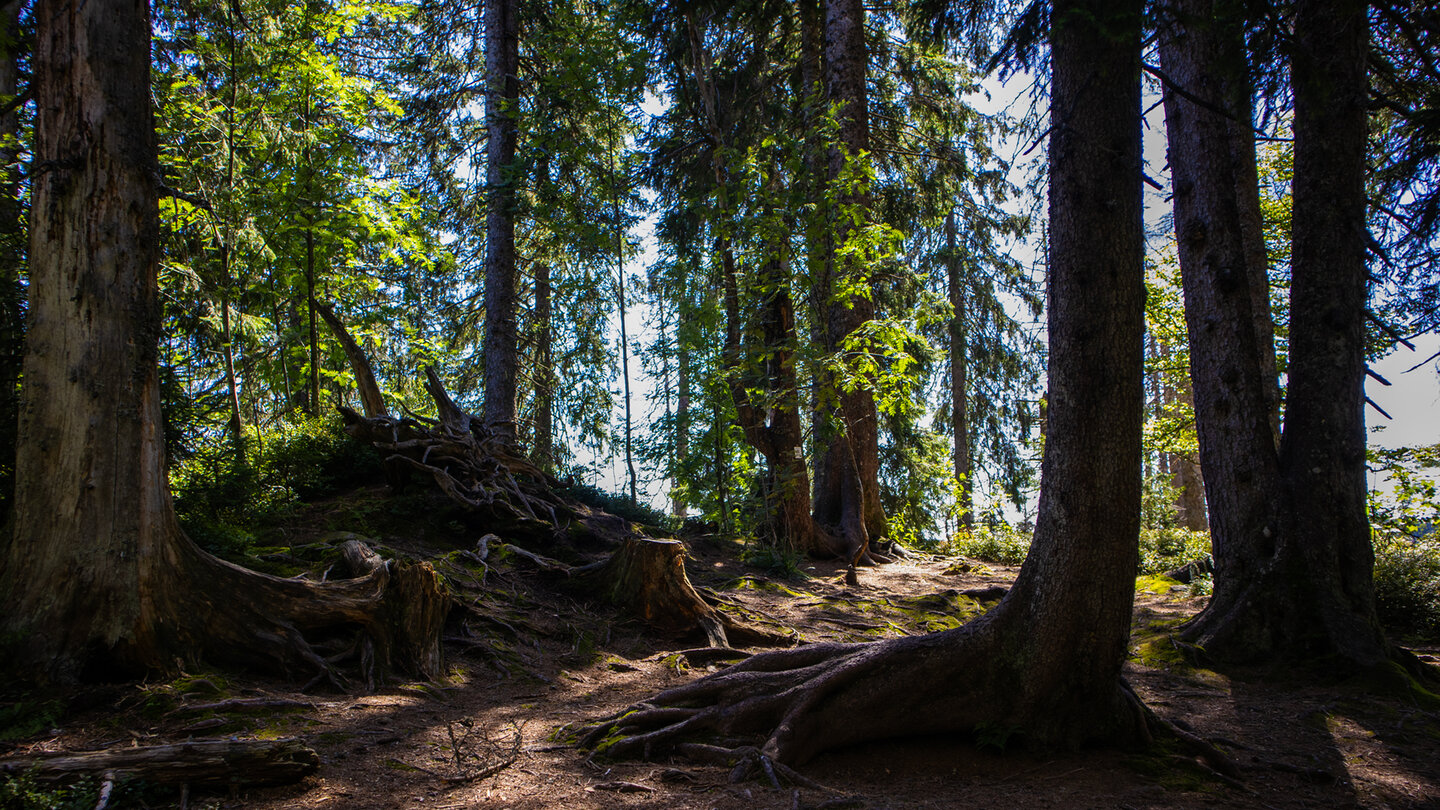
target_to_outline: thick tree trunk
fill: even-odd
[[[947,292],[953,312],[949,328],[949,358],[951,381],[951,426],[953,438],[952,457],[955,477],[958,487],[958,523],[962,530],[970,530],[974,526],[972,469],[968,414],[968,356],[967,297],[963,288],[961,254],[957,243],[955,215],[952,211],[947,214],[945,229],[947,244]]]
[[[1145,739],[1147,714],[1119,677],[1128,642],[1138,548],[1142,403],[1143,259],[1140,178],[1140,3],[1056,2],[1052,38],[1053,91],[1052,136],[1050,376],[1052,430],[1046,448],[1035,543],[1013,588],[993,611],[957,630],[870,644],[822,644],[760,655],[714,675],[670,690],[601,723],[582,741],[611,755],[650,756],[670,752],[711,757],[719,748],[686,742],[698,735],[758,734],[765,739],[759,753],[781,764],[802,762],[820,751],[890,737],[1004,728],[1039,746]]]
[[[310,643],[323,634],[360,630],[376,648],[380,660],[424,677],[440,676],[438,626],[424,637],[409,637],[388,619],[394,612],[444,603],[438,580],[428,564],[387,566],[359,579],[326,584],[280,579],[248,571],[204,554],[181,533],[171,505],[160,425],[156,357],[159,332],[157,162],[149,93],[149,20],[146,5],[125,0],[93,0],[84,4],[47,0],[36,7],[37,163],[57,167],[34,180],[35,220],[31,232],[31,344],[26,359],[13,538],[0,557],[0,631],[13,639],[11,665],[39,681],[66,682],[172,671],[179,660],[204,658],[322,677],[340,678]],[[397,609],[392,581],[409,583]]]
[[[843,541],[851,560],[865,555],[869,543],[885,535],[886,518],[879,499],[878,416],[872,392],[861,388],[846,393],[828,374],[820,385],[820,405],[837,425],[820,434],[827,443],[818,471],[813,520]],[[837,107],[839,145],[829,153],[828,179],[837,182],[851,162],[861,160],[869,148],[866,79],[868,60],[865,38],[864,7],[860,0],[825,0],[825,85],[830,102]],[[874,317],[874,302],[866,295],[836,296],[840,283],[869,285],[869,269],[839,256],[836,249],[851,237],[853,229],[848,210],[838,215],[817,297],[824,318],[823,349],[829,354],[839,353],[846,339]],[[836,198],[841,209],[868,206],[868,195],[844,191]]]
[[[516,304],[516,261],[514,241],[514,221],[517,127],[516,120],[519,84],[518,75],[518,10],[515,0],[489,0],[485,11],[486,95],[487,224],[485,274],[485,375],[484,414],[486,422],[511,443],[515,438],[518,361],[518,338]]]
[[[1366,502],[1364,397],[1367,284],[1365,171],[1368,91],[1366,55],[1369,44],[1366,3],[1355,0],[1326,3],[1311,1],[1297,4],[1295,26],[1297,46],[1293,65],[1295,105],[1295,155],[1289,383],[1281,464],[1298,553],[1294,572],[1307,574],[1313,598],[1295,601],[1300,610],[1284,625],[1279,640],[1290,645],[1304,644],[1299,629],[1321,627],[1341,656],[1361,663],[1375,662],[1388,648],[1375,614],[1372,578],[1373,560]]]
[[[1298,4],[1294,74],[1296,140],[1290,384],[1284,435],[1276,453],[1267,371],[1258,360],[1254,276],[1246,273],[1245,216],[1233,197],[1246,183],[1226,140],[1228,121],[1212,109],[1181,99],[1172,100],[1172,169],[1177,172],[1177,216],[1182,248],[1196,248],[1188,268],[1181,252],[1194,371],[1197,416],[1215,546],[1215,594],[1205,610],[1181,634],[1209,657],[1227,662],[1325,657],[1352,665],[1375,666],[1391,653],[1374,612],[1371,551],[1365,506],[1363,392],[1363,316],[1366,300],[1364,173],[1367,29],[1364,2]],[[1200,77],[1234,61],[1242,46],[1238,29],[1206,25],[1213,4],[1195,2],[1165,50],[1173,79],[1236,109],[1233,85],[1205,89]],[[1193,177],[1187,188],[1179,183],[1181,171]]]

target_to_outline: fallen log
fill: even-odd
[[[90,752],[59,752],[0,759],[0,774],[15,775],[27,774],[42,782],[57,783],[70,782],[84,776],[105,776],[106,780],[142,779],[155,784],[225,787],[236,786],[270,786],[297,782],[317,769],[320,758],[315,751],[296,740],[201,740],[181,743]]]

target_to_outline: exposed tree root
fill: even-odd
[[[986,616],[956,630],[870,643],[818,644],[756,655],[710,676],[673,688],[581,730],[579,745],[606,757],[647,759],[670,753],[712,761],[722,755],[741,762],[749,744],[717,746],[714,741],[759,738],[759,758],[750,764],[800,765],[821,751],[872,740],[935,733],[981,733],[1007,738],[1012,734],[1040,747],[1077,745],[1086,741],[1131,742],[1150,740],[1150,713],[1118,678],[1098,695],[1065,695],[1063,663],[1053,673],[1028,670],[1006,658],[1025,656],[998,631],[1000,622]]]
[[[335,666],[342,657],[358,656],[365,683],[372,689],[385,672],[396,670],[425,679],[436,679],[444,673],[439,637],[451,601],[430,564],[384,561],[356,540],[341,546],[351,577],[322,582],[278,578],[239,567],[204,554],[181,537],[177,565],[165,572],[177,581],[161,591],[177,601],[176,613],[186,625],[194,646],[209,659],[280,671],[291,676],[309,673],[311,688],[325,682],[338,689],[349,688],[349,679]],[[326,657],[316,640],[349,637],[360,630],[358,642],[345,642],[345,653]]]
[[[451,500],[468,510],[500,514],[533,524],[552,536],[559,533],[561,520],[580,523],[590,534],[620,545],[608,559],[577,567],[509,544],[505,548],[544,571],[571,577],[585,576],[599,583],[596,590],[664,633],[703,632],[710,646],[727,647],[734,643],[760,645],[795,644],[795,633],[773,631],[715,609],[695,590],[684,572],[684,547],[679,541],[638,536],[621,520],[567,501],[555,492],[557,482],[514,452],[502,433],[490,430],[479,417],[466,413],[450,398],[433,369],[426,369],[426,389],[437,406],[438,419],[426,422],[414,418],[364,417],[342,407],[347,433],[388,453],[387,463],[426,473]],[[483,561],[493,540],[487,535],[477,553]]]

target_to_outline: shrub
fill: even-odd
[[[1139,574],[1163,574],[1207,557],[1211,551],[1211,542],[1209,532],[1200,532],[1177,527],[1151,529],[1147,528],[1141,530]]]
[[[943,548],[943,552],[1000,564],[1017,565],[1024,561],[1032,539],[1030,533],[1022,531],[1003,522],[977,524],[973,529],[959,531]]]
[[[674,519],[647,503],[631,501],[628,495],[607,492],[594,486],[569,480],[560,492],[588,506],[662,532],[672,531],[676,528]]]
[[[1387,626],[1433,638],[1440,637],[1440,540],[1433,533],[1424,538],[1388,533],[1377,533],[1374,540],[1375,552],[1374,580],[1378,614]]]
[[[206,550],[234,559],[259,542],[258,534],[300,502],[326,497],[370,480],[377,480],[382,471],[379,453],[345,435],[338,421],[299,417],[265,430],[258,436],[251,434],[239,448],[231,438],[198,449],[171,469],[171,481],[177,514],[185,531]]]
[[[1440,637],[1440,530],[1440,490],[1435,479],[1435,471],[1440,469],[1440,445],[1371,450],[1369,459],[1372,471],[1383,473],[1389,486],[1386,492],[1372,491],[1369,500],[1372,540],[1375,553],[1374,582],[1378,613],[1385,624],[1398,630],[1420,634],[1430,638]]]

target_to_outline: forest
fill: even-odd
[[[546,807],[1436,807],[1440,799],[1440,444],[1381,442],[1392,416],[1366,390],[1394,384],[1376,365],[1398,351],[1407,375],[1440,375],[1440,42],[1440,12],[1415,0],[892,0],[482,0],[11,0],[0,7],[0,785],[0,809]]]

